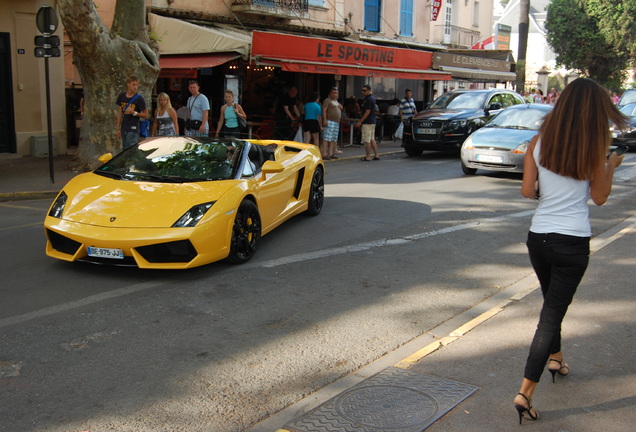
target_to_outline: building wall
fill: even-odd
[[[190,11],[199,11],[207,14],[230,18],[237,16],[241,19],[255,19],[265,21],[272,20],[279,21],[281,17],[273,17],[265,15],[249,14],[241,12],[233,12],[231,8],[233,0],[221,1],[199,0],[176,0],[172,1],[164,0],[151,0],[150,2],[153,7],[177,10]],[[345,26],[344,21],[346,9],[345,4],[348,1],[342,0],[309,0],[309,16],[301,19],[289,18],[289,24],[300,25],[304,25],[311,28],[341,29]],[[104,2],[109,0],[100,0]]]
[[[492,27],[493,15],[493,2],[499,0],[452,0],[451,28],[452,38],[451,48],[471,48],[473,44],[490,36]],[[430,43],[442,44],[444,45],[448,44],[443,37],[443,31],[446,21],[446,12],[448,5],[448,0],[443,0],[438,17],[436,21],[431,21],[431,25],[429,39]],[[427,0],[426,4],[429,11],[427,16],[430,21],[430,5],[433,0]]]
[[[13,87],[16,139],[16,153],[23,155],[31,155],[31,136],[48,136],[46,93],[45,60],[34,56],[34,37],[40,34],[36,25],[36,15],[43,2],[35,0],[3,0],[0,4],[0,31],[9,33],[12,57],[11,61],[12,67],[11,76]],[[64,58],[49,58],[49,72],[52,133],[56,141],[58,154],[65,152],[66,146],[64,78]],[[55,33],[62,39],[61,23]]]

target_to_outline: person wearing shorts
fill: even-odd
[[[362,91],[365,97],[363,103],[363,111],[362,118],[354,125],[357,127],[361,127],[361,141],[365,146],[366,156],[361,159],[362,161],[379,160],[378,147],[375,138],[376,112],[375,111],[376,102],[372,94],[370,86],[364,84]],[[371,158],[371,150],[374,154],[375,157]]]
[[[323,131],[323,140],[321,144],[321,152],[323,159],[338,159],[335,155],[337,152],[336,147],[341,119],[343,106],[338,101],[339,91],[338,87],[332,87],[328,97],[324,100],[322,105]]]
[[[322,128],[322,113],[320,105],[318,103],[320,96],[318,92],[312,92],[309,101],[305,106],[305,115],[302,124],[304,132],[304,142],[308,144],[311,143],[319,147],[319,139]]]

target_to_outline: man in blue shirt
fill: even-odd
[[[379,160],[378,148],[375,139],[376,111],[375,109],[376,103],[374,98],[372,95],[370,86],[364,85],[362,88],[363,95],[365,96],[363,103],[363,113],[361,119],[354,125],[357,127],[361,127],[361,140],[365,147],[366,155],[361,161]],[[371,159],[370,155],[373,149],[374,155],[373,159]]]
[[[116,103],[117,107],[116,130],[117,135],[122,141],[123,150],[138,142],[140,138],[139,119],[146,120],[149,116],[145,100],[142,95],[137,92],[139,84],[138,77],[132,76],[127,79],[127,91],[119,94]]]

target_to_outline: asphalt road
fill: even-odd
[[[50,202],[0,203],[1,296],[0,309],[0,431],[211,431],[220,432],[241,431],[320,388],[384,355],[507,287],[531,273],[523,243],[535,203],[519,196],[520,176],[482,173],[472,177],[462,175],[457,157],[431,153],[415,159],[397,155],[376,162],[340,161],[327,165],[325,208],[317,218],[296,217],[265,237],[254,259],[241,267],[218,263],[187,271],[150,271],[59,262],[44,256],[43,216]],[[634,197],[631,184],[618,182],[609,204],[591,211],[596,234],[629,217]],[[620,170],[633,178],[636,156],[630,154]]]

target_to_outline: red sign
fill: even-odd
[[[436,21],[438,17],[440,9],[442,4],[442,0],[433,0],[431,7],[431,21]]]
[[[429,70],[432,64],[432,56],[431,52],[358,43],[352,43],[325,39],[269,33],[254,31],[252,41],[252,58],[279,59],[291,64],[295,62],[319,63],[324,67],[329,67],[329,65],[359,67],[378,69],[382,68],[421,71]]]
[[[478,42],[474,45],[470,49],[481,50],[490,49],[494,49],[494,36],[490,36],[490,37],[485,39],[485,40]]]

